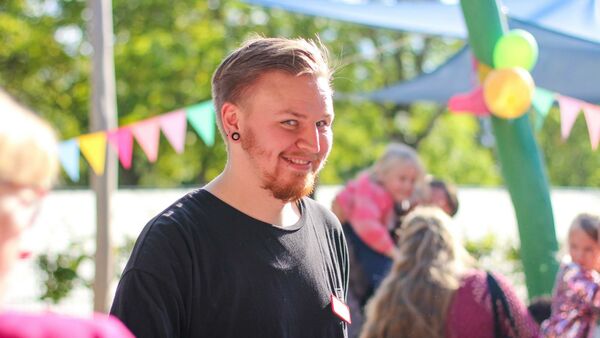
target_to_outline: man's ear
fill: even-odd
[[[225,102],[221,109],[221,116],[223,124],[223,129],[228,135],[235,131],[239,131],[239,125],[240,107],[230,102]]]

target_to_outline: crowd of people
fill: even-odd
[[[600,313],[600,217],[583,213],[574,220],[568,234],[568,253],[562,261],[553,296],[536,299],[526,306],[504,275],[481,269],[452,232],[452,218],[460,208],[456,188],[448,182],[430,176],[413,147],[392,142],[376,162],[347,183],[334,200],[330,210],[308,197],[331,149],[333,134],[332,74],[325,49],[320,43],[302,39],[256,38],[246,42],[223,60],[211,78],[217,123],[228,153],[224,170],[212,181],[179,199],[147,223],[138,239],[117,288],[110,316],[98,314],[91,320],[51,314],[26,314],[5,310],[0,313],[0,337],[359,337],[363,338],[420,337],[468,338],[473,337],[594,337]],[[20,255],[19,240],[24,230],[33,224],[41,203],[57,177],[58,165],[55,133],[48,124],[0,90],[0,289]]]

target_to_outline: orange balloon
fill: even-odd
[[[492,113],[498,117],[510,119],[519,117],[526,113],[530,108],[534,93],[535,87],[534,82],[529,72],[522,68],[517,67],[494,70],[488,74],[485,80],[483,87],[483,91],[485,103]]]

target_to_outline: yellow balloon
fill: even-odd
[[[495,70],[489,73],[485,80],[483,88],[484,99],[487,106],[493,114],[499,117],[510,119],[519,117],[526,113],[530,108],[534,93],[535,86],[532,78],[528,71],[519,67],[514,67]]]

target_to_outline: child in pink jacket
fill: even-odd
[[[397,214],[395,210],[397,206],[406,210],[415,191],[415,187],[423,182],[424,170],[420,160],[415,150],[404,144],[392,143],[387,148],[385,152],[372,167],[359,174],[357,178],[348,182],[346,186],[335,198],[333,209],[343,223],[349,244],[353,249],[358,262],[366,274],[370,289],[375,289],[386,274],[391,264],[395,246],[393,239],[390,232],[393,228],[396,220]]]

